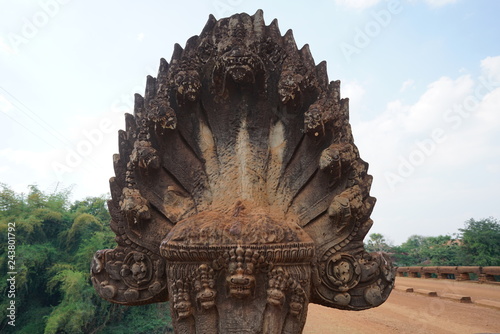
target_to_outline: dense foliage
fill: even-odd
[[[448,235],[444,236],[426,237],[418,235],[413,235],[409,237],[407,241],[398,246],[393,246],[387,243],[383,235],[376,233],[370,235],[365,246],[370,251],[384,251],[390,253],[398,266],[417,266],[421,265],[444,266],[500,266],[500,223],[492,217],[479,220],[471,219],[465,222],[464,228],[458,230],[460,232],[453,236]]]
[[[99,333],[103,334],[120,333],[163,333],[170,328],[170,317],[167,303],[137,307],[129,307],[111,304],[97,296],[91,284],[89,270],[91,258],[96,250],[115,247],[114,234],[110,231],[108,223],[110,219],[106,206],[106,197],[93,197],[71,203],[69,199],[69,191],[62,191],[52,194],[47,194],[41,191],[35,186],[31,186],[27,194],[18,194],[0,183],[0,288],[3,296],[7,297],[9,273],[14,261],[16,287],[15,292],[16,312],[15,327],[8,324],[7,309],[12,298],[0,298],[1,319],[0,333]],[[8,256],[8,236],[15,234],[15,257]],[[9,227],[13,227],[15,222],[15,231],[9,235]]]

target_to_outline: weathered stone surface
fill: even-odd
[[[134,305],[170,300],[174,327],[178,333],[302,333],[309,302],[350,310],[361,310],[379,305],[386,300],[394,284],[394,270],[387,256],[378,253],[368,254],[363,247],[363,239],[373,223],[369,217],[376,200],[368,194],[372,178],[367,174],[368,164],[361,159],[354,143],[348,119],[348,99],[340,99],[340,81],[328,82],[325,62],[316,65],[307,46],[297,50],[291,31],[282,36],[275,20],[266,27],[261,10],[254,15],[238,14],[217,21],[212,15],[200,35],[190,38],[184,48],[176,45],[170,64],[162,58],[157,78],[148,77],[145,96],[136,95],[134,115],[126,115],[126,130],[119,133],[119,155],[114,156],[115,176],[110,181],[112,199],[108,204],[112,216],[111,227],[116,234],[118,246],[113,250],[97,251],[92,264],[92,278],[95,288],[103,298],[116,303]]]

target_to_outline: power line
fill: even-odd
[[[21,101],[3,87],[0,86],[0,89],[12,99],[16,103],[13,103],[14,107],[34,122],[44,130],[51,136],[64,145],[65,148],[72,151],[73,147],[72,142],[57,130],[52,127],[49,123],[39,116]],[[51,144],[45,139],[41,136],[37,134],[26,126],[24,124],[7,113],[5,113],[6,115],[41,140],[53,148],[58,149],[58,148]],[[98,164],[90,157],[85,157],[91,164],[95,168],[99,168]],[[23,108],[19,107],[22,106]]]
[[[75,151],[73,148],[73,143],[61,133],[55,129],[51,125],[38,115],[22,102],[11,93],[4,88],[0,86],[0,89],[7,94],[9,98],[13,100],[11,104],[15,107],[14,108],[22,113],[40,127],[52,137],[62,144],[64,148],[68,150]],[[21,126],[36,137],[48,145],[56,150],[61,148],[55,146],[47,140],[45,136],[42,136],[31,129],[23,122],[17,119],[12,115],[7,112],[3,113],[12,120]],[[94,168],[99,168],[98,164],[95,160],[88,156],[82,157],[82,159],[86,159]],[[82,166],[87,172],[92,173],[92,172],[83,166]]]

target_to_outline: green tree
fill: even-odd
[[[4,183],[0,183],[0,189],[1,187],[0,196],[0,219],[4,220],[8,220],[10,219],[19,217],[24,210],[24,202],[21,196],[17,194],[12,190]]]
[[[41,242],[46,242],[48,238],[55,238],[62,230],[66,229],[70,220],[68,211],[69,201],[69,192],[66,190],[48,195],[39,190],[35,185],[29,186],[29,191],[27,195],[21,194],[16,194],[4,184],[1,184],[2,189],[0,193],[0,232],[4,232],[7,228],[8,223],[16,222],[16,239],[18,243],[25,244],[31,244]],[[0,237],[3,243],[6,233],[2,233]]]
[[[109,227],[110,216],[106,209],[106,197],[89,197],[73,203],[69,202],[69,192],[65,190],[48,194],[40,190],[35,186],[30,186],[27,194],[18,194],[4,184],[0,184],[0,289],[3,293],[7,287],[7,232],[9,223],[15,223],[16,253],[16,302],[17,310],[16,327],[7,326],[6,310],[9,302],[7,298],[0,299],[0,332],[5,333],[127,333],[162,333],[171,328],[168,312],[168,304],[128,307],[109,303],[98,296],[92,286],[89,271],[90,262],[96,250],[116,247],[115,236]]]
[[[369,239],[365,245],[365,249],[369,252],[388,252],[391,250],[392,246],[389,245],[386,239],[382,234],[377,233],[373,233],[369,235]]]
[[[464,264],[467,265],[490,266],[500,266],[500,223],[493,217],[483,219],[477,221],[471,218],[471,219],[465,222],[465,227],[459,230],[461,233],[461,238],[463,242],[464,254]]]
[[[62,269],[65,267],[55,265],[51,270],[54,274],[47,284],[48,291],[53,293],[56,288],[63,297],[62,301],[55,306],[48,317],[44,332],[46,334],[54,334],[63,332],[68,333],[84,333],[92,319],[96,310],[92,301],[92,297],[94,293],[92,288],[88,283],[88,278],[86,273],[72,269]]]
[[[28,194],[17,194],[2,183],[0,194],[0,265],[2,269],[0,276],[0,288],[3,292],[5,288],[6,273],[13,270],[6,270],[7,232],[8,226],[15,227],[15,253],[10,260],[16,271],[16,302],[19,320],[17,324],[22,323],[30,324],[26,330],[16,327],[16,333],[31,332],[40,332],[39,329],[44,327],[44,316],[50,312],[50,307],[59,301],[58,293],[49,294],[45,290],[46,284],[49,277],[46,269],[56,262],[65,258],[65,254],[61,252],[57,245],[57,235],[69,226],[70,220],[68,212],[68,191],[63,191],[58,193],[46,194],[41,191],[35,186],[30,186]],[[4,314],[5,310],[4,303],[9,302],[5,297],[0,304],[0,314]],[[37,317],[32,315],[44,315]],[[2,321],[6,318],[2,315]]]
[[[104,224],[109,222],[110,218],[109,213],[107,209],[107,197],[103,195],[99,197],[86,197],[85,199],[76,201],[72,204],[70,208],[70,212],[76,214],[76,215],[84,213],[90,214],[100,220]]]
[[[420,253],[425,260],[421,264],[425,265],[442,266],[454,266],[461,265],[461,249],[458,244],[453,242],[453,238],[447,235],[434,237],[426,237],[423,242]]]
[[[435,265],[460,265],[461,263],[462,250],[459,244],[453,242],[453,238],[449,236],[426,237],[418,235],[412,235],[402,244],[393,248],[393,255],[396,265],[401,266]]]
[[[75,251],[79,247],[81,243],[86,241],[90,239],[93,234],[98,231],[102,231],[103,227],[102,223],[97,218],[90,214],[82,213],[75,217],[71,226],[68,230],[61,234],[61,237],[65,239],[65,244],[68,250]]]
[[[425,237],[418,235],[411,235],[407,240],[399,246],[393,247],[393,257],[396,265],[401,266],[409,266],[416,265],[424,261],[421,251],[423,243],[424,243]]]

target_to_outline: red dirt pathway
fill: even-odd
[[[357,312],[343,311],[310,304],[307,321],[304,330],[304,334],[329,334],[338,333],[361,334],[389,334],[402,333],[417,334],[496,333],[500,333],[500,309],[487,307],[474,304],[467,304],[438,297],[429,297],[417,294],[394,290],[388,300],[382,305],[376,308]],[[500,302],[500,286],[467,282],[457,282],[449,280],[410,278],[397,278],[396,285],[436,291],[438,296],[447,293],[460,294],[470,296],[473,302],[479,299],[487,299]]]

